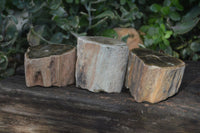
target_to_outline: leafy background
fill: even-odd
[[[197,0],[156,0],[152,1],[146,0],[120,0],[116,1],[110,0],[1,0],[0,3],[0,79],[14,74],[17,67],[23,64],[24,53],[29,45],[48,44],[57,44],[76,45],[76,36],[87,35],[95,35],[116,38],[117,35],[113,28],[120,27],[125,27],[127,28],[132,27],[138,30],[144,43],[144,47],[168,54],[184,60],[193,60],[195,61],[200,60],[200,2]]]

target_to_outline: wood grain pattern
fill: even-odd
[[[75,72],[76,52],[76,48],[71,49],[71,50],[59,55],[51,55],[47,57],[37,58],[29,58],[28,54],[28,50],[25,54],[25,61],[24,66],[25,64],[26,85],[29,87],[38,85],[46,87],[55,86],[65,86],[71,84],[73,84],[75,79]]]
[[[162,54],[160,54],[151,50],[144,49],[138,48],[130,52],[129,59],[127,74],[126,79],[126,87],[129,88],[132,95],[135,99],[138,102],[149,101],[147,102],[154,103],[159,102],[177,93],[181,83],[185,67],[185,63],[175,58]]]
[[[130,51],[131,50],[135,48],[139,48],[139,44],[143,44],[143,43],[138,32],[133,28],[115,28],[114,30],[116,31],[118,35],[118,39],[120,39],[121,41],[122,37],[123,37],[127,35],[131,36],[129,37],[128,37],[127,41],[127,45]]]
[[[114,39],[102,37],[79,37],[78,39],[77,52],[76,74],[76,86],[82,88],[87,89],[93,92],[98,92],[102,91],[110,93],[111,92],[120,92],[122,88],[124,80],[127,63],[128,57],[128,48],[125,43],[119,41]]]
[[[26,88],[23,70],[19,68],[16,76],[0,81],[0,132],[5,133],[66,133],[119,133],[162,133],[199,133],[200,129],[200,75],[200,62],[186,62],[186,69],[181,87],[179,93],[175,96],[162,102],[156,104],[142,103],[137,103],[131,96],[127,89],[125,89],[119,94],[97,93],[93,93],[86,90],[80,89],[74,86],[62,87],[54,87],[46,88],[35,86],[37,87]]]

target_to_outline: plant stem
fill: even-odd
[[[88,5],[86,4],[84,4],[85,7],[88,13],[88,20],[89,24],[87,30],[86,28],[86,32],[91,28],[92,22],[91,9],[91,3],[90,1]]]
[[[49,44],[58,44],[47,40],[37,33],[35,32],[33,28],[31,28],[31,32],[38,37],[45,42]]]

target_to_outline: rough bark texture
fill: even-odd
[[[73,84],[75,79],[75,72],[76,52],[76,48],[74,48],[72,49],[59,55],[51,55],[47,57],[37,58],[29,58],[28,52],[29,54],[29,48],[28,50],[25,54],[25,69],[26,85],[29,87],[38,85],[46,87],[53,86],[65,86],[71,84]]]
[[[185,63],[178,59],[146,49],[145,49],[138,48],[131,51],[129,56],[129,60],[126,78],[126,87],[130,89],[131,94],[135,99],[137,102],[141,102],[146,101],[151,103],[155,103],[165,99],[173,95],[178,92],[179,87],[181,83],[185,67]]]
[[[102,37],[79,37],[78,39],[77,52],[76,75],[76,86],[79,87],[86,89],[93,92],[97,92],[101,91],[108,92],[120,92],[122,88],[124,80],[127,63],[128,57],[128,48],[125,43],[122,42],[114,39]]]
[[[127,35],[129,35],[128,39],[127,40],[127,45],[129,48],[129,50],[131,50],[135,48],[139,48],[139,44],[143,44],[143,43],[138,32],[133,28],[115,28],[114,30],[116,31],[118,35],[118,39],[120,39],[121,41],[122,37],[123,37]]]

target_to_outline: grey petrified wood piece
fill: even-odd
[[[79,87],[86,89],[93,92],[97,92],[102,91],[110,93],[113,92],[120,92],[122,88],[124,81],[125,74],[127,63],[129,50],[125,43],[122,42],[115,39],[103,37],[89,37],[83,36],[85,37],[79,37],[78,39],[77,52],[76,75],[76,86]]]
[[[131,94],[135,99],[137,102],[141,102],[146,101],[151,103],[155,103],[165,99],[177,93],[181,83],[184,72],[185,67],[185,63],[179,59],[150,50],[141,48],[138,48],[131,51],[129,56],[129,60],[127,72],[126,77],[126,84],[125,82],[126,87],[130,89]]]
[[[71,84],[73,84],[75,80],[75,72],[76,52],[76,48],[68,45],[38,45],[36,46],[30,47],[25,54],[25,64],[24,62],[25,67],[25,71],[26,85],[29,87],[38,85],[46,87],[53,86],[65,86]]]

